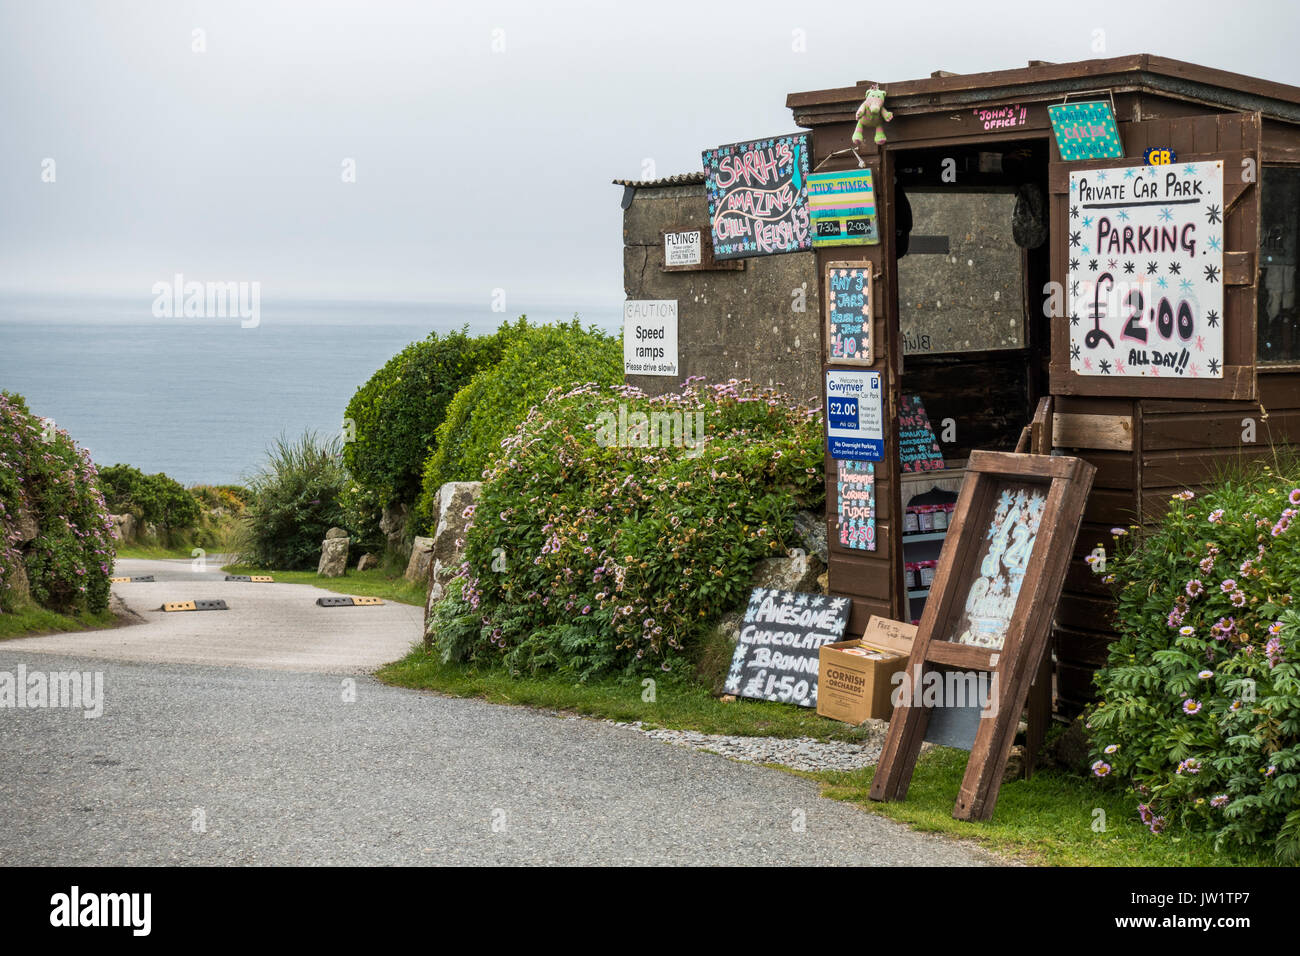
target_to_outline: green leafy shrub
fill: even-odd
[[[180,534],[194,529],[199,522],[201,511],[199,503],[185,487],[164,473],[146,475],[133,466],[120,463],[100,469],[99,476],[104,496],[111,513],[119,514],[130,512],[143,522],[157,526],[172,534]]]
[[[21,565],[29,585],[31,599],[44,608],[62,613],[101,612],[107,609],[113,560],[112,523],[100,490],[96,468],[85,450],[79,448],[63,429],[48,428],[30,413],[21,397],[0,391],[0,555],[0,608],[12,611],[18,602],[14,588]],[[35,539],[20,543],[19,516],[38,522]]]
[[[435,449],[424,466],[423,488],[414,516],[415,527],[430,530],[435,516],[437,491],[444,482],[478,480],[500,448],[503,440],[515,430],[526,414],[554,388],[566,389],[575,384],[613,385],[622,381],[622,341],[593,327],[584,330],[576,319],[566,324],[513,328],[500,362],[479,372],[453,398],[437,431]]]
[[[757,561],[786,553],[796,507],[819,507],[824,496],[822,430],[816,412],[774,391],[734,381],[717,387],[690,382],[681,394],[648,398],[634,388],[585,385],[552,395],[530,412],[489,468],[466,540],[466,559],[460,575],[436,609],[430,634],[445,660],[502,661],[514,671],[556,670],[583,678],[617,670],[674,669],[674,662],[686,662],[709,623],[743,602]],[[677,422],[677,445],[662,424]]]
[[[289,570],[313,569],[318,565],[323,538],[331,526],[347,527],[340,499],[347,477],[342,458],[340,438],[322,439],[309,430],[296,440],[281,437],[269,448],[266,462],[250,483],[251,499],[244,513],[245,543],[241,549],[240,562],[258,567]]]
[[[508,323],[491,336],[470,336],[467,327],[445,334],[431,333],[425,340],[412,343],[391,359],[357,390],[344,413],[356,431],[344,448],[344,460],[357,485],[381,507],[400,501],[413,503],[419,493],[423,464],[435,446],[435,433],[453,397],[478,371],[499,361],[506,339],[527,327],[525,316],[512,325]]]
[[[1129,782],[1139,795],[1138,813],[1154,833],[1173,822],[1217,832],[1216,846],[1271,845],[1282,862],[1300,862],[1300,619],[1293,596],[1300,577],[1300,467],[1292,464],[1223,480],[1198,498],[1189,490],[1176,495],[1161,523],[1149,529],[1113,529],[1120,543],[1106,570],[1116,589],[1118,638],[1111,646],[1108,665],[1095,676],[1101,699],[1087,719],[1095,750],[1093,773]]]
[[[340,495],[340,501],[344,514],[345,527],[352,531],[353,541],[358,553],[371,552],[382,555],[387,547],[387,539],[380,526],[383,510],[381,495],[354,478],[346,484]]]

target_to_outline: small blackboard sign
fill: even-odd
[[[902,472],[913,473],[941,470],[945,467],[943,456],[920,396],[904,394],[901,398],[899,417],[899,449]]]
[[[809,161],[808,134],[800,133],[721,146],[702,152],[714,259],[726,260],[802,251],[812,248],[808,192]]]
[[[872,339],[872,273],[870,263],[833,262],[828,264],[826,282],[826,300],[827,320],[826,335],[828,363],[835,364],[870,366],[873,360]]]
[[[739,639],[725,686],[725,693],[756,699],[796,704],[807,707],[816,707],[821,646],[843,639],[851,609],[849,599],[773,589],[754,588],[739,632]]]

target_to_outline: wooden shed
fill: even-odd
[[[904,533],[905,508],[919,496],[956,488],[971,448],[1014,450],[1037,413],[1037,448],[1083,457],[1098,468],[1054,627],[1056,706],[1062,712],[1076,711],[1092,696],[1091,672],[1105,661],[1112,607],[1106,587],[1083,559],[1098,546],[1110,547],[1112,527],[1153,520],[1176,492],[1208,481],[1233,462],[1270,460],[1277,445],[1300,440],[1300,332],[1296,296],[1300,218],[1300,88],[1153,56],[1134,56],[1061,64],[1032,61],[1025,68],[886,83],[886,143],[867,142],[857,151],[874,176],[880,243],[816,249],[819,297],[826,302],[828,262],[869,262],[875,274],[873,319],[874,365],[885,386],[886,451],[875,467],[875,551],[845,548],[837,536],[837,462],[827,456],[830,590],[853,598],[851,629],[860,633],[870,614],[916,620],[927,595],[907,570],[915,553],[937,555],[942,535],[932,530],[928,545]],[[1222,164],[1222,203],[1206,202],[1199,228],[1181,237],[1218,265],[1196,266],[1197,276],[1167,275],[1142,253],[1162,232],[1124,233],[1127,211],[1103,189],[1081,216],[1079,198],[1107,181],[1173,158],[1176,169]],[[1136,318],[1111,332],[1132,362],[1173,362],[1178,368],[1130,368],[1076,354],[1071,337],[1101,318],[1067,306],[1073,282],[1091,263],[1094,273],[1132,278]],[[873,83],[865,81],[843,88],[788,95],[796,124],[811,130],[812,163],[823,172],[859,168],[850,148],[856,109]],[[1048,106],[1086,101],[1107,103],[1118,126],[1121,158],[1064,160],[1049,117]],[[906,396],[920,396],[940,439],[944,470],[904,474],[898,455],[898,412]],[[1182,304],[1192,280],[1221,284],[1222,311]],[[848,367],[828,358],[822,342],[823,370]],[[1147,351],[1163,334],[1173,345]]]

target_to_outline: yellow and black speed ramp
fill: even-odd
[[[326,607],[359,606],[366,606],[383,605],[383,601],[376,597],[360,597],[339,596],[335,597],[322,597],[317,599],[315,603],[319,606]]]
[[[131,583],[154,582],[155,579],[153,575],[144,575],[142,576],[126,576],[110,577],[110,583]]]
[[[162,610],[166,612],[193,611],[220,610],[229,610],[224,600],[216,599],[207,600],[196,600],[164,603]]]
[[[273,577],[268,575],[225,575],[225,581],[229,582],[274,583]]]

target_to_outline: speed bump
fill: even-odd
[[[266,575],[228,575],[225,576],[225,581],[232,582],[273,583],[273,577]]]
[[[364,606],[383,605],[383,601],[376,597],[358,597],[338,596],[336,597],[321,597],[316,600],[316,605],[324,607],[355,606]]]
[[[153,582],[155,579],[153,575],[145,575],[143,576],[128,576],[110,577],[110,583],[130,583]]]
[[[224,600],[210,600],[198,600],[164,603],[162,610],[166,612],[187,611],[223,610],[229,610]]]

